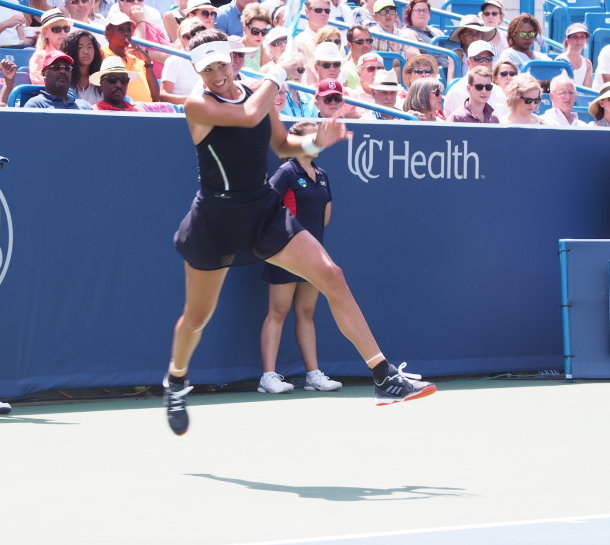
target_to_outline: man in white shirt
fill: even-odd
[[[598,56],[598,62],[593,83],[593,90],[599,91],[603,84],[610,81],[610,45],[606,45],[608,46],[603,47]]]
[[[0,6],[0,46],[17,45],[21,45],[23,38],[23,25],[26,26],[26,21],[23,13]],[[12,3],[19,5],[18,0],[6,0]],[[21,29],[21,37],[19,36],[18,29]]]
[[[344,0],[331,0],[330,9],[331,9],[330,20],[335,20],[339,22],[342,22],[350,26],[354,25],[354,18],[351,10]],[[346,30],[340,28],[340,32],[342,37],[342,46],[347,45]]]
[[[305,4],[305,13],[308,23],[308,25],[303,32],[296,36],[295,41],[295,45],[301,49],[309,58],[313,59],[315,55],[315,42],[318,30],[327,25],[330,17],[331,9],[331,0],[307,0]]]
[[[448,117],[456,110],[463,107],[464,103],[470,96],[467,89],[468,79],[464,73],[461,78],[451,87],[445,98],[443,109],[445,116]],[[479,40],[474,42],[469,46],[467,63],[469,70],[479,65],[492,69],[494,54],[491,50],[491,46],[489,42]],[[500,118],[510,113],[506,105],[506,96],[500,87],[494,84],[488,104],[493,108],[495,115]]]
[[[65,8],[70,15],[71,19],[102,29],[102,34],[92,33],[95,37],[100,47],[104,47],[108,46],[108,42],[103,32],[105,31],[105,18],[100,14],[96,14],[95,19],[92,21],[89,17],[93,4],[93,0],[65,0]],[[71,32],[72,33],[83,30],[73,26]]]
[[[550,87],[550,96],[553,107],[545,112],[541,117],[546,125],[586,126],[585,122],[581,121],[576,113],[572,111],[576,100],[576,89],[573,80],[564,74],[554,78],[551,82]]]

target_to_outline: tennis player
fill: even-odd
[[[201,188],[175,236],[176,248],[186,261],[186,305],[175,329],[171,362],[163,383],[170,427],[179,436],[187,432],[189,422],[186,409],[187,395],[191,389],[186,376],[190,359],[204,328],[213,314],[228,268],[266,261],[305,279],[326,296],[340,330],[355,346],[373,373],[377,404],[387,404],[431,395],[437,389],[433,384],[420,381],[421,376],[403,373],[404,363],[397,369],[385,359],[349,289],[340,268],[335,265],[320,243],[302,227],[282,202],[280,195],[269,186],[267,179],[267,157],[269,145],[281,157],[315,155],[338,141],[351,138],[351,133],[334,119],[319,126],[316,133],[304,136],[288,135],[273,108],[275,96],[288,76],[295,77],[297,64],[292,60],[282,61],[269,71],[260,87],[254,92],[233,79],[230,50],[226,35],[219,30],[211,29],[199,33],[192,39],[190,52],[193,64],[205,83],[206,90],[201,97],[189,97],[185,103],[186,118],[197,150]]]

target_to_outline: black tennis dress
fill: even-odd
[[[289,209],[292,214],[303,228],[308,230],[323,246],[324,222],[327,203],[333,201],[328,177],[325,171],[313,164],[316,179],[313,181],[297,159],[291,159],[281,165],[269,181],[272,188],[278,192],[283,199],[284,206]],[[306,280],[279,267],[266,263],[261,278],[272,284],[283,284],[295,282],[306,282]]]
[[[288,209],[284,207],[280,194],[269,186],[267,172],[269,144],[272,130],[268,114],[255,128],[215,127],[196,147],[198,156],[200,189],[174,238],[175,247],[191,267],[200,270],[216,270],[228,267],[251,265],[269,258],[281,251],[296,234],[304,229]],[[244,92],[244,98],[235,101],[220,98],[206,89],[205,93],[220,102],[241,104],[253,94],[250,89],[235,82]]]

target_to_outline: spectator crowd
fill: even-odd
[[[563,51],[554,60],[564,63],[565,71],[551,81],[539,81],[529,73],[520,73],[529,60],[552,60],[539,49],[543,40],[541,23],[527,12],[515,17],[505,27],[505,12],[502,0],[482,0],[479,15],[467,15],[447,34],[430,25],[431,5],[425,0],[410,0],[401,15],[394,0],[364,0],[354,10],[343,0],[307,0],[303,9],[302,30],[295,39],[297,77],[292,81],[313,89],[313,95],[284,85],[275,100],[275,109],[286,116],[312,118],[337,116],[371,121],[404,120],[401,111],[415,119],[428,122],[554,125],[585,125],[574,111],[578,93],[576,85],[593,88],[599,95],[590,97],[589,112],[595,126],[610,127],[610,114],[604,109],[610,97],[610,45],[601,49],[595,75],[591,61],[581,54],[591,33],[582,22],[567,27]],[[288,30],[284,25],[285,1],[219,0],[156,0],[154,8],[143,0],[30,0],[29,5],[44,12],[39,18],[0,6],[0,47],[15,49],[35,48],[28,65],[30,82],[45,88],[24,107],[86,110],[176,112],[189,96],[198,96],[204,91],[203,82],[188,59],[168,53],[171,49],[188,54],[191,39],[201,30],[217,28],[227,34],[231,50],[233,75],[254,89],[259,81],[244,74],[243,69],[267,73],[287,50]],[[6,58],[0,62],[2,82],[0,105],[5,106],[16,81],[18,67]],[[427,51],[413,44],[425,45],[443,36],[442,48],[452,50],[455,55]],[[133,38],[164,46],[165,52],[134,44]],[[553,106],[539,114],[540,102],[547,91]],[[98,34],[74,26],[77,21],[101,30]],[[328,24],[334,20],[350,26],[347,30]],[[394,41],[395,37],[411,41],[411,45]]]

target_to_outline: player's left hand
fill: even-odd
[[[341,140],[351,140],[353,137],[353,132],[348,131],[345,123],[337,123],[337,119],[341,115],[339,110],[336,113],[330,121],[322,123],[319,125],[314,143],[319,146],[327,148]]]

